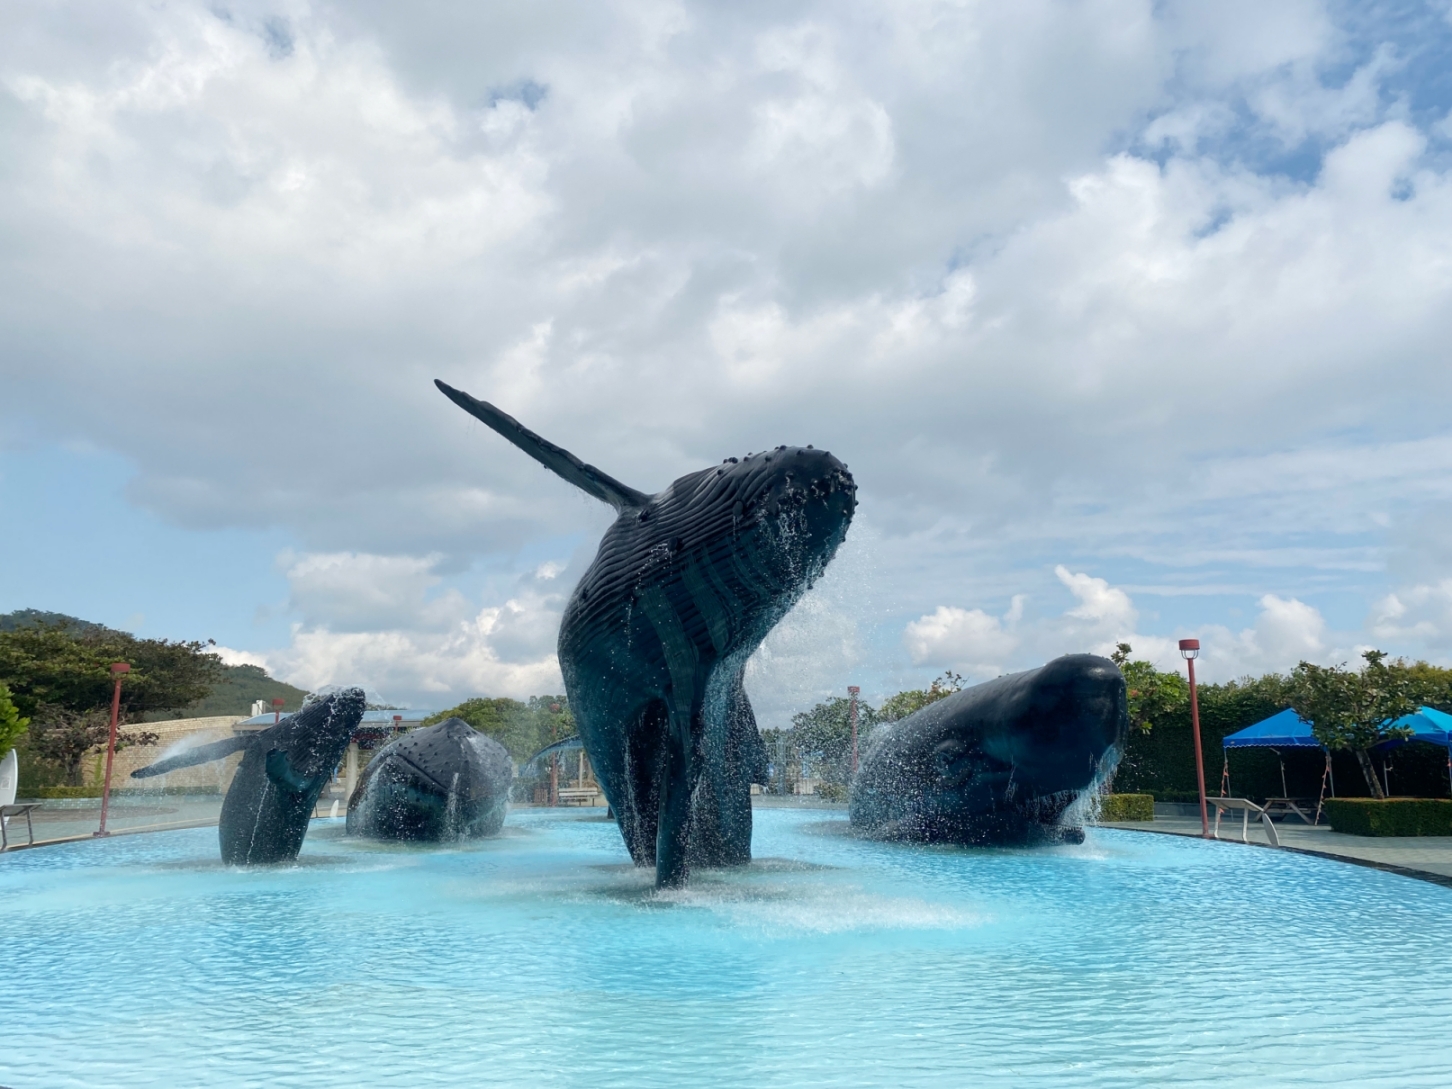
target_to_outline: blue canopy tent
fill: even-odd
[[[1424,705],[1416,712],[1397,719],[1389,725],[1393,727],[1409,728],[1412,732],[1408,738],[1390,739],[1375,747],[1384,753],[1413,741],[1419,741],[1445,748],[1448,754],[1449,793],[1452,792],[1452,715]],[[1387,793],[1390,794],[1388,765],[1383,763],[1383,774],[1387,777]]]
[[[1307,823],[1317,823],[1325,797],[1328,781],[1334,798],[1334,781],[1331,777],[1330,754],[1314,736],[1311,724],[1301,719],[1294,709],[1286,709],[1268,718],[1224,737],[1222,743],[1225,753],[1222,777],[1222,796],[1228,795],[1229,783],[1228,750],[1235,748],[1270,748],[1280,756],[1280,749],[1320,749],[1326,753],[1326,762],[1322,780],[1321,797],[1318,801],[1316,816]],[[1288,798],[1276,800],[1304,818],[1304,813]],[[1287,794],[1284,759],[1280,760],[1283,794]]]
[[[1310,724],[1300,719],[1294,709],[1287,709],[1269,718],[1226,736],[1222,743],[1224,748],[1258,747],[1281,748],[1322,748],[1321,743],[1315,738]]]

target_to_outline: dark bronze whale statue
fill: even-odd
[[[855,485],[845,465],[824,451],[783,446],[684,476],[654,496],[628,487],[529,431],[497,408],[438,382],[450,399],[569,482],[619,512],[567,605],[559,634],[558,657],[581,737],[635,863],[655,866],[658,885],[680,884],[692,865],[726,865],[749,861],[751,833],[750,783],[765,781],[766,755],[742,681],[746,660],[824,569],[844,539],[855,507]]]
[[[335,771],[365,711],[366,702],[363,690],[353,687],[316,700],[267,729],[198,747],[133,772],[133,778],[145,778],[219,759],[241,750],[244,754],[223,803],[218,825],[222,860],[229,865],[265,864],[296,860],[319,795]]]
[[[1108,659],[1084,654],[1060,657],[1042,667],[966,688],[898,721],[875,729],[850,794],[850,820],[855,831],[876,838],[945,843],[1016,845],[1083,839],[1082,829],[1060,823],[1072,801],[1099,778],[1110,773],[1122,752],[1128,727],[1125,683],[1118,667]]]
[[[504,823],[513,771],[507,750],[495,740],[479,732],[457,717],[409,732],[381,747],[366,767],[348,803],[346,830],[349,835],[411,841],[444,841],[497,835]]]

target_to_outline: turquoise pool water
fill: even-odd
[[[915,849],[855,841],[835,813],[759,810],[752,867],[697,875],[687,891],[655,894],[648,873],[630,868],[615,827],[590,811],[515,811],[502,839],[455,849],[407,849],[344,840],[340,820],[316,822],[297,867],[249,872],[221,867],[213,828],[161,833],[0,856],[5,992],[0,1084],[18,1089],[66,1087],[677,1086],[1452,1086],[1452,889],[1295,854],[1127,832],[1091,831],[1085,845],[1029,851]]]

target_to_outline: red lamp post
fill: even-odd
[[[111,665],[110,670],[114,679],[113,697],[111,711],[107,755],[99,829],[94,835],[100,837],[108,836],[106,827],[109,804],[109,796],[118,728],[120,695],[123,676],[131,671],[128,663],[118,662]]]
[[[274,698],[271,702],[274,712],[274,725],[280,723],[280,714],[285,702],[282,698]]]
[[[1178,642],[1181,656],[1187,661],[1188,670],[1193,740],[1194,746],[1200,809],[1202,820],[1202,838],[1209,838],[1209,828],[1202,745],[1199,719],[1194,662],[1200,652],[1200,645],[1198,639],[1183,639]]]
[[[858,769],[858,742],[857,738],[858,726],[858,698],[860,691],[860,686],[849,686],[849,712],[851,736],[851,774],[855,776]]]

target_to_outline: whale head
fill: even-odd
[[[1014,843],[1075,836],[1058,828],[1061,816],[1079,794],[1112,769],[1124,744],[1128,720],[1124,679],[1111,660],[1082,653],[1061,657],[1042,667],[965,689],[875,733],[853,790],[852,819],[857,827],[889,837],[964,843]]]
[[[734,626],[744,633],[770,626],[814,583],[844,540],[856,506],[856,485],[846,465],[828,452],[808,447],[778,446],[774,450],[725,459],[719,466],[689,474],[638,506],[625,509],[602,543],[601,554],[634,556],[627,569],[634,594],[645,582],[691,567],[701,571],[720,596],[732,598],[728,611]],[[605,565],[581,581],[581,602],[608,588],[615,569]]]
[[[351,739],[366,710],[366,697],[362,688],[340,689],[310,700],[297,712],[259,735],[259,743],[285,753],[292,773],[302,780],[313,780],[333,774],[342,753]]]

